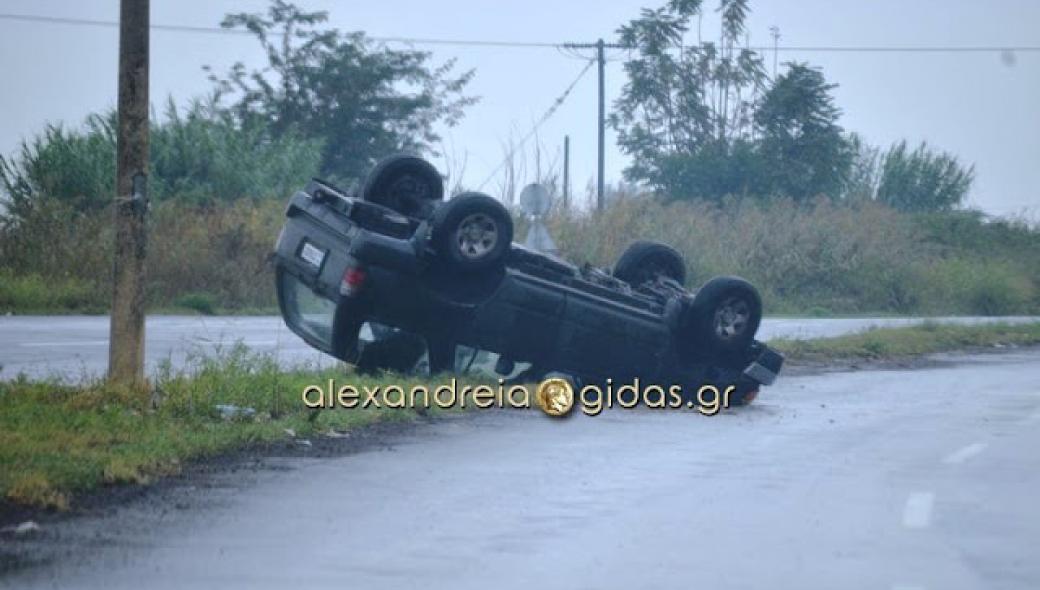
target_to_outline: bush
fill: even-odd
[[[950,259],[936,263],[926,274],[925,279],[932,289],[936,309],[981,315],[1006,315],[1025,312],[1035,308],[1036,285],[1017,265],[1009,261]]]
[[[193,310],[205,315],[215,315],[218,304],[214,296],[207,293],[189,293],[179,297],[174,300],[174,306]]]
[[[106,286],[111,275],[112,217],[109,210],[83,211],[73,204],[45,198],[38,201],[18,220],[5,219],[0,222],[0,269],[13,275],[23,277],[35,275],[59,282],[72,276],[99,292],[108,290]]]
[[[282,199],[318,173],[323,141],[302,138],[290,132],[277,137],[270,136],[266,128],[258,124],[236,124],[229,115],[217,113],[196,101],[182,116],[172,103],[168,104],[165,123],[153,127],[151,138],[151,192],[160,200],[174,199],[200,204],[241,199],[275,198]]]
[[[34,200],[42,195],[58,197],[80,211],[97,208],[114,198],[115,157],[115,128],[114,113],[105,116],[95,114],[89,115],[82,130],[70,130],[58,125],[47,125],[43,132],[27,141],[22,140],[18,155],[9,159],[0,154],[0,185],[9,198],[7,215],[22,219],[34,205]]]
[[[76,278],[46,279],[37,274],[18,276],[0,269],[0,313],[17,312],[21,313],[32,312],[44,313],[57,311],[62,312],[76,311],[83,312],[96,312],[105,308],[106,303],[102,295],[90,283]]]
[[[964,167],[954,155],[934,150],[925,143],[921,143],[915,150],[908,151],[906,142],[902,141],[891,148],[882,158],[879,185],[877,191],[878,200],[900,210],[914,212],[941,211],[950,210],[961,203],[967,195],[974,180],[974,167]]]
[[[149,195],[153,202],[173,200],[202,205],[248,198],[283,197],[317,172],[321,154],[321,141],[303,140],[289,133],[274,139],[260,126],[238,124],[196,100],[182,114],[170,101],[163,121],[154,121],[151,125]],[[8,221],[21,222],[44,201],[53,200],[70,205],[77,212],[96,211],[108,207],[115,195],[115,112],[91,115],[82,129],[71,130],[58,126],[49,126],[32,140],[23,141],[19,153],[13,158],[0,157],[0,186],[10,199],[5,216]]]
[[[871,201],[843,204],[824,199],[805,204],[784,200],[764,202],[733,199],[714,205],[703,201],[663,202],[653,198],[629,196],[596,215],[557,211],[546,222],[564,257],[610,268],[627,245],[639,237],[669,242],[683,252],[688,266],[689,286],[694,287],[717,275],[740,274],[761,289],[768,313],[831,314],[891,312],[909,314],[988,314],[1031,313],[1040,310],[1040,233],[1026,226],[960,212],[910,215]],[[149,214],[147,302],[153,308],[185,307],[204,313],[232,310],[272,310],[277,303],[268,258],[285,213],[281,200],[245,200],[209,206],[191,206],[172,200],[156,204]],[[20,223],[0,225],[0,311],[97,311],[107,308],[110,295],[112,238],[110,209],[81,213],[66,203],[45,199]],[[523,237],[527,223],[519,219],[516,236]]]
[[[273,281],[267,261],[283,217],[283,202],[271,200],[253,203],[246,201],[208,207],[187,206],[170,201],[154,206],[149,215],[149,231],[146,294],[149,307],[187,307],[203,313],[214,313],[217,309],[272,308],[275,304]],[[102,311],[109,305],[112,264],[112,217],[109,209],[81,213],[64,203],[44,198],[22,222],[0,227],[0,310],[17,312],[55,310]]]
[[[824,310],[831,313],[947,313],[992,314],[1025,313],[1040,309],[1036,286],[1040,285],[1039,232],[1018,225],[1010,227],[957,213],[920,217],[901,213],[872,201],[841,205],[824,198],[805,205],[786,200],[763,202],[733,199],[718,205],[701,202],[662,202],[644,197],[618,202],[600,214],[584,215],[558,213],[547,222],[563,256],[576,261],[588,260],[609,268],[632,239],[650,237],[676,246],[686,257],[690,286],[695,287],[715,275],[738,274],[754,282],[761,290],[769,313],[801,313]],[[947,222],[946,215],[967,226],[959,233],[935,232]],[[981,248],[981,244],[1007,244],[1004,248]]]
[[[215,207],[199,208],[167,203],[155,208],[152,217],[152,232],[149,246],[151,257],[148,266],[148,299],[154,305],[167,306],[183,295],[205,293],[214,299],[214,306],[227,309],[270,308],[275,305],[274,279],[268,260],[276,237],[284,219],[284,203],[279,200],[254,203],[243,201]]]

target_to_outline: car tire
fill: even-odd
[[[363,182],[360,194],[362,199],[388,208],[407,217],[425,219],[429,217],[438,203],[444,199],[444,186],[442,177],[433,165],[420,157],[409,154],[398,154],[381,160],[368,174]]]
[[[466,273],[495,269],[502,265],[511,245],[513,236],[513,222],[508,210],[498,201],[483,193],[470,192],[457,195],[437,208],[432,217],[430,240],[433,248],[439,258],[449,270]]]
[[[680,328],[694,346],[694,351],[698,356],[720,360],[739,360],[751,345],[761,321],[762,305],[759,293],[748,281],[737,277],[716,277],[704,285],[696,294],[683,315]]]
[[[681,285],[685,283],[686,277],[686,267],[682,256],[673,248],[665,244],[651,241],[636,241],[627,248],[616,263],[613,272],[614,277],[626,282],[633,287],[637,287],[660,276],[667,277]]]

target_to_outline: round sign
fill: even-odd
[[[527,185],[521,192],[519,198],[520,205],[522,210],[529,215],[534,216],[543,216],[549,213],[552,203],[552,198],[549,192],[544,186],[535,183]]]

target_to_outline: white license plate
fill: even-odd
[[[318,248],[309,243],[305,242],[299,254],[300,258],[317,268],[320,268],[326,254],[324,250]]]

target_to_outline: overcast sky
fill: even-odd
[[[977,180],[970,203],[994,214],[1040,215],[1040,53],[984,54],[782,52],[779,60],[798,59],[822,67],[827,79],[840,85],[835,92],[845,128],[862,133],[871,143],[886,145],[903,138],[916,142],[925,140],[977,166]],[[782,45],[811,46],[1040,45],[1040,2],[1033,0],[803,0],[752,0],[749,23],[753,45],[771,45],[769,26],[779,26]],[[21,139],[40,130],[47,121],[79,124],[88,113],[115,106],[118,31],[112,28],[0,21],[0,54],[3,58],[4,90],[0,95],[0,150],[10,155]],[[372,35],[551,42],[588,42],[602,36],[610,40],[618,25],[636,16],[642,6],[655,6],[665,0],[526,0],[522,2],[384,0],[365,1],[298,0],[303,8],[329,10],[331,25],[344,30],[363,30]],[[550,48],[509,48],[429,46],[437,61],[457,57],[460,67],[477,69],[470,91],[481,98],[461,124],[446,134],[448,149],[467,161],[466,184],[479,185],[502,158],[504,140],[524,134],[582,69],[584,63]],[[201,65],[209,64],[221,70],[238,60],[261,66],[262,56],[255,41],[247,37],[153,31],[151,87],[153,104],[171,94],[180,104],[210,89]],[[594,67],[538,135],[549,152],[561,149],[564,134],[571,135],[573,188],[580,195],[595,174],[596,126],[596,84]],[[266,0],[152,0],[153,24],[216,26],[226,12],[265,10]],[[118,20],[118,0],[0,0],[0,12],[111,20]],[[608,134],[607,177],[610,183],[620,178],[625,161]],[[608,100],[616,96],[623,81],[620,61],[607,65]],[[705,19],[705,31],[716,31],[714,13]]]

